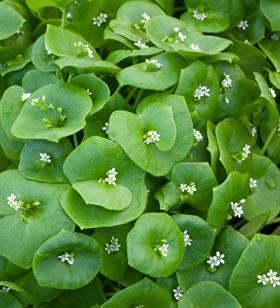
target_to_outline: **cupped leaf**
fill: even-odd
[[[89,113],[92,107],[92,102],[86,91],[79,86],[66,84],[51,84],[45,86],[34,92],[30,98],[27,101],[21,111],[12,128],[12,132],[16,137],[25,139],[43,139],[54,142],[58,142],[62,138],[73,134],[82,129],[85,125],[85,118]],[[37,104],[36,100],[40,100]]]
[[[15,264],[24,268],[31,267],[34,252],[39,248],[41,244],[51,236],[57,233],[62,229],[73,229],[75,224],[67,217],[61,208],[59,201],[61,193],[66,189],[66,185],[40,183],[23,178],[17,170],[12,170],[1,173],[0,178],[0,217],[1,215],[0,223],[1,229],[0,246],[1,254]],[[12,194],[16,195],[13,198]]]
[[[197,216],[181,214],[177,214],[172,217],[175,221],[184,235],[185,245],[185,253],[184,258],[179,268],[181,270],[191,268],[199,264],[207,258],[213,245],[214,241],[214,230],[201,218]]]
[[[23,17],[19,14],[19,12],[5,2],[1,2],[0,5],[0,40],[3,40],[11,36],[17,32],[22,26],[25,21]]]
[[[169,307],[171,301],[170,294],[164,289],[160,287],[149,279],[145,277],[144,279],[115,294],[115,295],[100,307],[105,308],[114,308],[135,307],[143,305],[148,308],[158,307],[167,308]]]
[[[61,232],[50,238],[36,251],[32,265],[33,270],[35,277],[41,286],[63,289],[77,289],[84,286],[90,282],[98,273],[102,264],[102,251],[100,246],[96,240],[86,235],[66,230],[62,230]]]
[[[280,266],[279,262],[280,256],[280,240],[279,236],[273,235],[268,235],[256,234],[241,256],[232,274],[229,287],[230,292],[236,297],[243,307],[263,307],[267,306],[274,307],[278,306],[280,299],[279,287],[274,287],[270,281],[266,281],[266,286],[259,282],[259,275],[266,275],[271,270],[274,272],[280,272]]]
[[[194,112],[204,119],[210,119],[215,117],[218,104],[219,90],[219,83],[217,75],[215,71],[212,66],[209,66],[199,61],[195,61],[186,68],[182,69],[176,93],[185,97],[189,108],[191,112]]]
[[[95,182],[95,189],[88,191],[87,194],[91,194],[92,201],[97,200],[100,196],[99,202],[109,208],[121,209],[123,206],[122,201],[125,201],[126,208],[122,210],[110,210],[94,204],[86,205],[80,197],[72,191],[67,191],[62,199],[62,203],[63,207],[67,213],[77,224],[83,228],[101,227],[117,225],[125,223],[135,219],[142,213],[146,205],[146,189],[144,183],[144,172],[132,163],[124,153],[118,144],[103,138],[97,137],[91,137],[86,140],[69,155],[64,164],[64,172],[74,187],[79,182],[88,181]],[[116,177],[116,186],[120,186],[116,192],[105,180],[107,172],[115,167]],[[102,179],[102,189],[96,182]],[[125,190],[126,197],[122,195],[120,190]],[[106,195],[111,188],[110,199]],[[112,199],[116,193],[119,200]]]
[[[111,187],[104,183],[94,180],[89,181],[75,182],[72,185],[75,190],[79,192],[79,193],[83,198],[87,204],[92,204],[103,207],[109,210],[113,210],[120,211],[125,209],[131,204],[132,200],[132,194],[130,190],[124,186],[117,184]]]
[[[218,284],[214,282],[207,281],[203,281],[194,285],[189,289],[187,291],[179,302],[178,307],[181,308],[189,308],[193,307],[208,308],[222,308],[226,307],[233,308],[241,308],[241,306],[238,302],[236,298],[231,295],[231,294]]]
[[[20,161],[19,166],[19,170],[23,176],[29,179],[43,182],[58,183],[62,183],[67,181],[65,177],[62,169],[64,161],[68,155],[72,151],[72,147],[70,143],[67,139],[63,139],[58,143],[52,143],[47,141],[41,140],[29,140],[25,145],[21,153]]]
[[[276,0],[260,0],[260,8],[265,17],[267,18],[271,26],[272,31],[280,31],[280,22],[278,13],[280,9],[280,3]]]
[[[112,113],[109,123],[109,137],[119,143],[129,157],[140,167],[144,170],[156,176],[167,174],[170,170],[173,164],[185,158],[191,147],[193,139],[192,124],[191,120],[184,98],[176,95],[164,95],[153,95],[145,98],[139,105],[137,109],[137,115],[124,111],[117,111]],[[150,128],[148,127],[144,128],[140,120],[140,119],[145,109],[149,110],[153,104],[160,104],[172,107],[173,118],[176,126],[176,140],[174,145],[169,151],[163,152],[156,146],[153,144],[145,144],[143,138]],[[156,119],[157,115],[155,114],[150,116]],[[132,129],[130,131],[126,130],[128,126]],[[158,127],[154,120],[154,127]],[[161,130],[156,133],[161,134]]]
[[[128,258],[128,264],[139,271],[153,277],[165,277],[170,275],[175,272],[175,271],[182,261],[184,254],[184,241],[182,233],[174,221],[166,213],[148,213],[141,216],[137,221],[132,229],[128,234],[127,238]]]
[[[90,74],[81,74],[71,79],[71,84],[76,84],[86,89],[93,101],[93,108],[91,112],[91,114],[95,113],[102,109],[108,100],[110,96],[110,90],[107,84],[96,76],[96,75],[92,73]]]
[[[174,53],[163,53],[153,58],[153,59],[157,60],[162,66],[157,71],[151,71],[147,70],[147,63],[145,62],[133,65],[124,69],[118,73],[117,78],[121,86],[130,85],[139,88],[150,90],[157,90],[162,91],[174,85],[178,81],[179,75],[181,68],[185,66],[185,61],[178,55]]]

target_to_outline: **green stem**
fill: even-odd
[[[268,225],[280,223],[280,217],[278,217],[276,218],[267,224]]]
[[[128,104],[130,100],[133,96],[137,90],[137,88],[133,88],[128,95],[126,99],[126,101]]]
[[[66,9],[64,9],[62,13],[61,23],[61,27],[64,28],[65,24],[66,16]]]
[[[264,155],[264,154],[266,151],[271,141],[274,136],[275,132],[276,132],[277,128],[273,128],[275,129],[272,129],[262,148],[260,152],[260,155]]]
[[[118,86],[114,93],[112,94],[114,95],[118,93],[119,93],[120,89],[121,89],[121,85],[118,85]]]
[[[78,144],[78,139],[76,134],[73,135],[74,146],[75,148],[78,147],[79,143]]]
[[[135,109],[136,108],[141,98],[144,91],[143,89],[140,89],[136,97],[134,107],[135,105]]]

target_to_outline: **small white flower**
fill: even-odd
[[[160,140],[160,134],[156,131],[149,131],[143,136],[144,142],[144,143],[148,145],[149,144],[156,143],[154,142],[159,142]]]
[[[181,29],[177,26],[175,27],[174,28],[174,32],[178,33],[180,30]]]
[[[72,14],[69,12],[67,12],[66,17],[66,19],[71,20],[72,18]]]
[[[199,130],[193,129],[193,134],[197,142],[201,142],[203,140],[203,136]]]
[[[270,88],[269,89],[271,94],[273,98],[277,98],[275,97],[277,96],[274,88],[272,87]]]
[[[265,275],[267,274],[262,274],[264,275],[258,275],[257,278],[257,283],[264,285],[264,286],[269,284],[269,278]]]
[[[0,290],[0,292],[7,293],[9,293],[11,290],[11,288],[3,286],[2,286]]]
[[[185,36],[182,32],[178,32],[178,37],[181,42],[184,42],[186,38],[186,34]]]
[[[89,96],[90,95],[91,97],[92,93],[91,90],[89,88],[87,89],[86,90]]]
[[[279,36],[275,33],[271,35],[271,39],[274,41],[279,41]]]
[[[193,13],[193,17],[198,20],[200,21],[204,21],[207,17],[206,13],[205,12],[199,13],[198,11],[194,10]]]
[[[193,44],[190,44],[190,48],[195,51],[201,51],[201,47],[200,49],[199,45],[195,44],[191,43]]]
[[[93,25],[97,27],[101,27],[102,25],[103,24],[107,22],[108,15],[106,13],[102,13],[102,11],[98,16],[94,17],[93,16],[92,22],[93,20]]]
[[[242,204],[245,203],[245,199],[243,199],[238,202],[232,202],[230,203],[231,207],[231,208],[233,212],[234,217],[236,217],[241,218],[244,213]]]
[[[220,266],[220,265],[225,263],[224,259],[225,255],[220,253],[218,250],[214,256],[210,256],[208,260],[207,259],[207,263],[211,266],[210,267],[213,269]]]
[[[82,54],[88,56],[89,58],[93,58],[94,57],[93,52],[88,45],[89,44],[86,44],[80,41],[76,42],[75,41],[74,46],[75,48],[79,48],[80,49]]]
[[[229,74],[225,74],[224,72],[224,78],[221,83],[223,88],[227,88],[232,87],[232,80]]]
[[[107,176],[104,180],[107,184],[115,186],[116,184],[117,179],[116,177],[118,173],[119,172],[116,172],[115,168],[112,168],[108,170],[106,174]]]
[[[258,184],[256,179],[252,178],[250,178],[249,182],[249,186],[251,190],[253,190],[257,188]]]
[[[21,100],[24,101],[30,98],[31,97],[31,93],[27,92],[28,93],[24,92],[21,97]]]
[[[245,145],[242,150],[245,156],[247,157],[251,154],[250,145],[246,144]]]
[[[177,286],[177,288],[173,289],[173,294],[175,299],[178,301],[182,298],[184,294],[181,288],[179,287],[181,286]]]
[[[256,136],[257,132],[257,128],[254,126],[252,129],[251,133],[253,137]]]
[[[119,244],[119,239],[114,237],[113,235],[110,241],[110,243],[106,243],[105,246],[104,250],[108,253],[106,254],[111,254],[113,252],[119,252],[121,247],[121,244]]]
[[[46,153],[41,153],[39,154],[40,156],[40,161],[42,161],[42,162],[50,164],[52,162],[50,158],[50,157],[51,156]]]
[[[17,199],[16,195],[12,193],[11,195],[7,197],[7,204],[16,211],[19,211],[22,205],[22,202],[17,200]]]
[[[183,235],[184,239],[185,247],[187,246],[191,246],[192,244],[192,239],[190,237],[190,235],[189,235],[187,230],[184,230]]]
[[[159,61],[158,59],[146,59],[145,62],[149,65],[153,66],[154,68],[158,70],[163,66]]]
[[[143,20],[142,18],[141,23],[143,23],[145,26],[146,24],[151,18],[145,11],[141,16],[142,16]]]
[[[271,268],[266,275],[269,280],[269,282],[275,289],[275,287],[280,285],[280,277],[277,277],[277,272],[274,272]]]
[[[205,97],[210,97],[210,90],[207,86],[201,85],[195,90],[193,97],[197,99],[197,100],[201,100],[203,97],[207,96]]]
[[[57,257],[59,258],[62,263],[66,262],[70,265],[73,265],[75,260],[74,257],[73,253],[71,254],[70,254],[67,252],[65,252],[65,253]]]
[[[138,41],[133,44],[140,49],[144,49],[150,47],[144,43],[139,39]]]
[[[246,30],[246,29],[249,25],[247,20],[241,20],[239,24],[238,23],[237,27],[242,30]]]
[[[107,122],[105,122],[103,127],[102,128],[102,129],[105,133],[106,134],[108,135],[109,133],[109,123]]]
[[[193,195],[194,192],[196,192],[196,187],[195,183],[191,182],[193,183],[190,183],[189,185],[182,183],[180,185],[180,189],[182,193],[186,193],[185,192],[191,195]]]
[[[169,245],[165,239],[161,241],[164,243],[159,247],[158,246],[158,251],[160,252],[162,256],[167,257],[169,248]]]

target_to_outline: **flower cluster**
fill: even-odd
[[[237,26],[239,29],[243,30],[243,31],[247,29],[249,25],[247,20],[241,20]]]
[[[251,190],[255,190],[256,189],[258,185],[258,181],[256,179],[252,178],[250,178],[249,182],[249,186]]]
[[[194,51],[201,51],[201,49],[199,45],[197,44],[192,43],[191,45],[190,43],[190,48]]]
[[[150,47],[148,45],[143,42],[139,39],[140,40],[138,40],[133,44],[140,49],[144,49]]]
[[[204,12],[199,13],[197,10],[194,10],[193,13],[193,17],[196,19],[200,21],[204,21],[207,17],[207,14]]]
[[[192,239],[190,237],[190,235],[189,235],[187,230],[184,230],[183,235],[184,239],[185,247],[187,246],[191,246],[192,244]]]
[[[181,32],[179,27],[175,27],[174,30],[176,38],[175,37],[174,43],[184,42],[186,38],[186,35],[185,35]]]
[[[98,16],[94,17],[93,16],[92,22],[93,20],[93,25],[97,27],[101,27],[102,25],[103,24],[107,22],[108,16],[106,13],[101,12]]]
[[[203,85],[200,85],[195,91],[193,97],[199,101],[204,97],[210,97],[210,90],[207,86]]]
[[[105,176],[104,182],[110,185],[116,186],[114,185],[116,185],[117,177],[116,177],[118,173],[115,169],[116,168],[112,168],[108,170],[106,174],[107,176],[106,178]]]
[[[270,269],[266,274],[258,275],[257,278],[257,283],[264,285],[264,286],[271,285],[275,288],[276,286],[280,286],[280,277],[277,276],[277,272]]]
[[[181,286],[177,286],[174,290],[173,288],[173,294],[174,298],[178,301],[182,298],[184,294],[181,288],[179,287]]]
[[[109,133],[109,123],[107,122],[105,122],[103,127],[101,128],[105,133],[107,136]]]
[[[159,252],[163,257],[167,257],[168,256],[169,244],[168,244],[166,239],[164,239],[160,242],[162,242],[162,245],[158,246],[155,248],[154,249],[154,250]]]
[[[207,259],[207,264],[209,264],[210,268],[211,271],[215,271],[217,267],[218,267],[223,264],[225,264],[225,262],[224,257],[226,256],[219,251],[218,250],[214,256],[210,256],[208,260]]]
[[[115,238],[113,235],[110,241],[110,243],[106,243],[105,246],[104,250],[108,253],[106,254],[110,254],[114,252],[119,252],[121,247],[121,243],[120,245],[118,238]]]
[[[51,164],[52,162],[52,161],[50,157],[51,156],[46,153],[41,153],[39,154],[40,156],[40,161],[44,162],[42,163]]]
[[[232,202],[230,203],[231,209],[233,212],[234,217],[236,217],[241,218],[244,212],[243,210],[243,206],[246,201],[245,199],[242,199],[238,202]]]
[[[82,41],[79,41],[74,43],[74,48],[78,49],[77,50],[77,56],[80,57],[86,57],[93,58],[94,56],[93,52],[90,48],[88,44],[83,43]]]
[[[241,149],[243,150],[237,153],[232,155],[233,159],[234,159],[239,163],[241,163],[247,159],[251,153],[251,146],[247,144],[245,144],[245,146]]]
[[[158,59],[147,59],[145,60],[146,64],[146,71],[152,72],[160,70],[163,65],[160,63]]]
[[[135,23],[134,26],[136,29],[143,30],[146,28],[146,24],[151,18],[145,11],[141,16],[142,18],[139,23]]]
[[[160,140],[160,135],[157,131],[153,130],[152,131],[148,131],[147,133],[143,135],[144,143],[148,145],[149,144],[156,143],[154,142],[159,142]]]
[[[69,265],[73,265],[75,260],[74,255],[75,257],[74,253],[70,253],[66,252],[63,254],[58,256],[58,259],[60,259],[61,263],[67,262]]]
[[[11,290],[11,288],[3,286],[0,288],[0,292],[7,293],[9,293]]]
[[[229,74],[224,73],[224,78],[221,83],[223,88],[225,89],[228,88],[232,87],[232,80]]]
[[[199,130],[193,129],[193,133],[194,137],[195,138],[197,142],[201,142],[203,140],[203,136]]]
[[[194,182],[192,182],[188,185],[183,183],[180,184],[180,190],[182,193],[186,193],[185,192],[191,195],[195,194],[193,193],[196,192],[197,188],[196,190],[196,186]]]

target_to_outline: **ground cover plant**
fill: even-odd
[[[280,2],[276,0],[157,0],[150,1],[106,0],[4,0],[0,2],[0,281],[0,307],[83,308],[97,307],[108,308],[189,308],[239,308],[279,307],[280,303],[280,160],[280,123],[279,119],[280,75]]]

